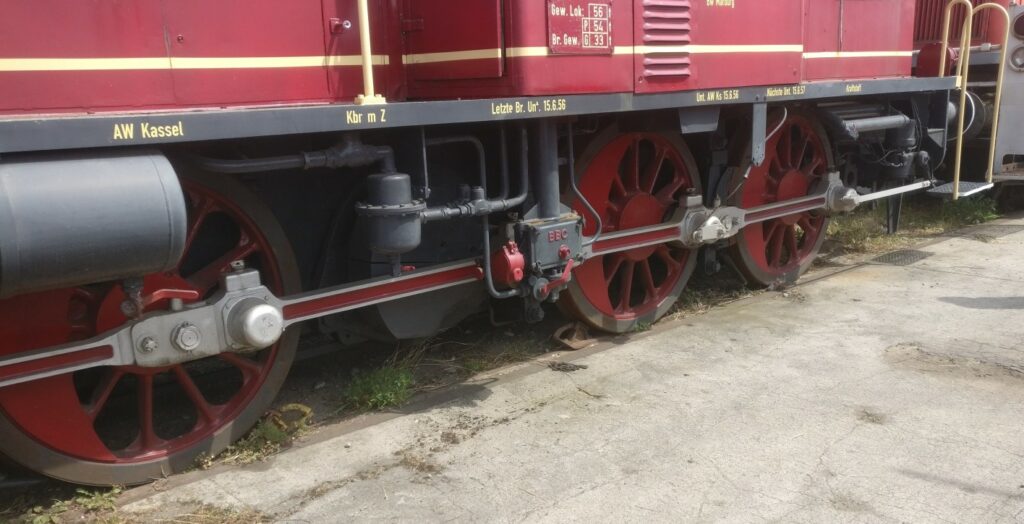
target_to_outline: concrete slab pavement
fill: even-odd
[[[561,357],[588,367],[571,373],[554,372],[538,361],[484,376],[447,402],[404,415],[356,420],[331,429],[263,464],[182,476],[166,491],[146,486],[131,493],[125,510],[155,516],[195,502],[255,510],[286,522],[398,521],[663,522],[1024,522],[1024,271],[1024,217],[998,221],[922,247],[909,265],[869,262],[812,278],[784,293],[772,292],[721,307],[703,315],[660,325],[648,333]]]

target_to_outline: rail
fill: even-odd
[[[966,8],[961,35],[961,42],[970,42],[973,34],[973,22],[974,16],[986,9],[994,9],[1003,16],[1005,21],[997,80],[996,81],[993,114],[992,131],[986,177],[986,182],[992,185],[994,172],[999,120],[1010,32],[1011,18],[1006,8],[996,3],[986,3],[975,6],[968,0],[949,0],[943,14],[943,29],[939,71],[939,75],[944,75],[949,46],[950,20],[953,9],[959,4]],[[956,77],[956,86],[959,90],[954,172],[952,199],[959,200],[965,114],[967,102],[967,88],[971,54],[969,50],[961,53],[957,64]]]
[[[373,67],[371,37],[371,27],[369,16],[368,0],[358,0],[358,21],[359,27],[363,82],[364,86],[364,93],[356,97],[355,103],[359,105],[378,105],[387,103],[385,98],[375,92],[373,73]]]

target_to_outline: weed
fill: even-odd
[[[993,220],[999,217],[996,201],[990,198],[984,197],[980,198],[967,198],[958,200],[942,208],[945,221],[955,226],[970,225],[978,224]]]
[[[225,508],[208,504],[198,504],[196,508],[187,513],[180,514],[168,519],[153,519],[152,522],[174,524],[260,524],[272,522],[270,518],[255,510],[240,510],[229,508]]]
[[[63,515],[70,512],[79,514],[84,519],[87,514],[90,521],[107,522],[124,522],[120,518],[113,514],[117,508],[117,499],[124,489],[116,486],[109,489],[90,489],[80,488],[76,489],[73,495],[65,499],[54,501],[50,506],[36,505],[22,515],[18,520],[33,524],[56,524],[64,521]]]
[[[347,404],[359,410],[367,411],[400,405],[410,398],[413,392],[414,378],[411,369],[406,365],[397,365],[392,362],[377,369],[356,376],[345,390],[345,397]]]
[[[259,461],[277,453],[292,442],[298,436],[308,429],[308,422],[312,415],[312,411],[309,407],[299,404],[290,404],[268,412],[245,437],[229,447],[217,457],[200,456],[197,460],[197,465],[202,469],[207,469],[217,462],[236,464],[247,464]]]
[[[642,322],[637,322],[633,328],[633,332],[638,333],[649,331],[653,326],[653,324],[649,322],[644,322],[640,321]]]
[[[987,197],[961,199],[953,203],[930,199],[909,199],[905,201],[899,231],[894,235],[887,235],[885,229],[885,204],[872,208],[867,207],[850,214],[837,216],[830,221],[828,232],[830,243],[843,252],[866,253],[878,253],[907,247],[923,238],[940,234],[965,226],[983,223],[998,217],[995,201]]]

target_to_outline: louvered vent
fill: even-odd
[[[918,0],[915,33],[915,41],[919,44],[941,41],[943,12],[949,0]],[[975,16],[973,26],[973,43],[984,42],[988,40],[989,21],[992,12],[989,8],[980,12]],[[964,22],[965,16],[963,7],[956,7],[953,12],[950,26],[951,30],[951,42],[958,43],[960,39],[960,32]],[[971,0],[971,3],[975,6],[985,3],[991,3],[991,0]]]
[[[643,15],[644,77],[670,77],[685,78],[690,76],[690,54],[684,48],[691,42],[691,0],[642,0]]]

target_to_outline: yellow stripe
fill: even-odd
[[[852,58],[898,57],[913,57],[913,51],[829,51],[827,52],[808,52],[803,54],[803,59],[829,59]]]
[[[0,58],[0,72],[29,71],[84,71],[141,70],[240,69],[332,67],[361,65],[361,57],[357,55],[336,55],[330,56],[254,57],[176,57],[122,58]],[[387,65],[390,59],[384,55],[373,55],[372,60],[374,65]]]

